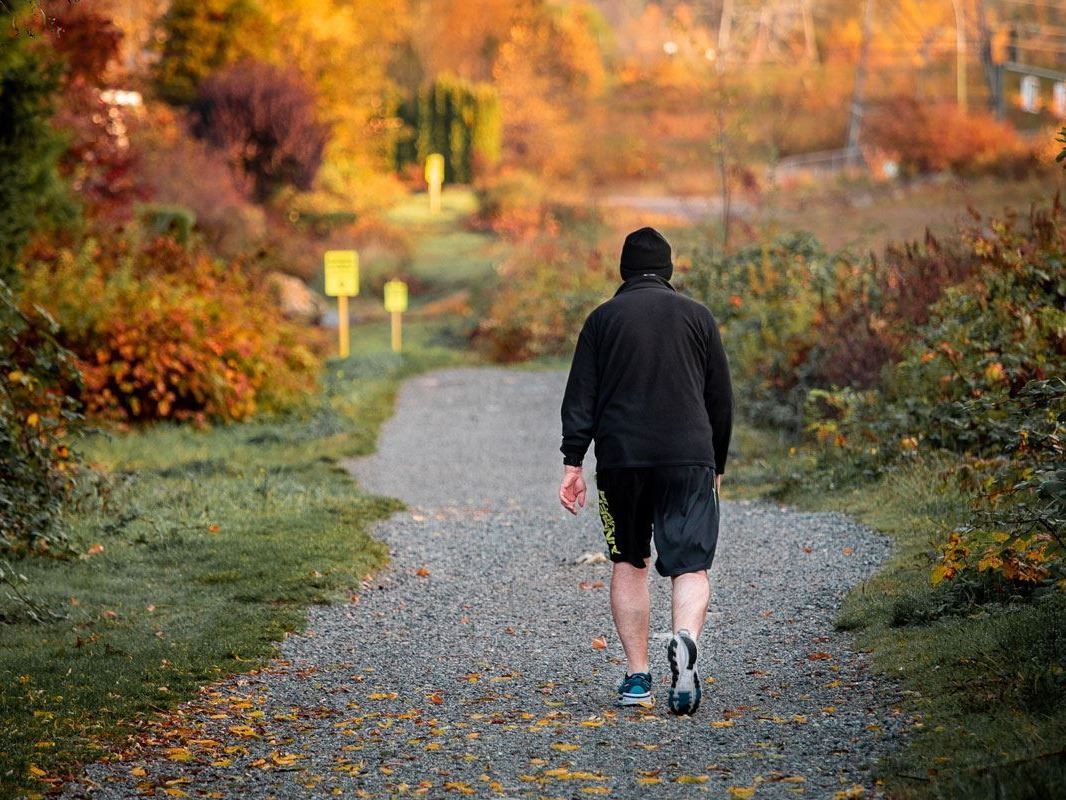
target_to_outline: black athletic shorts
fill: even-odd
[[[623,468],[598,470],[596,474],[599,509],[610,560],[644,568],[653,534],[657,553],[656,568],[662,576],[672,576],[709,569],[713,560],[717,543],[719,523],[719,504],[713,468],[706,466],[662,466],[645,468]]]

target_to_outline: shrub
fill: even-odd
[[[949,171],[962,175],[992,174],[1017,178],[1030,174],[1039,165],[1034,150],[1023,142],[1013,127],[984,112],[965,113],[953,104],[927,104],[908,97],[900,97],[886,103],[870,115],[866,136],[868,143],[897,159],[903,174],[912,175]]]
[[[140,422],[163,419],[203,421],[246,419],[258,410],[279,410],[299,402],[313,384],[316,362],[300,329],[285,321],[266,293],[236,266],[214,261],[201,249],[186,249],[167,237],[141,245],[117,238],[103,246],[89,240],[78,250],[63,249],[34,259],[26,266],[24,301],[48,307],[61,324],[57,339],[75,354],[85,382],[82,395],[88,414],[122,422]]]
[[[77,472],[70,441],[81,423],[73,393],[77,393],[80,377],[72,356],[56,341],[57,324],[37,308],[20,309],[8,287],[0,282],[0,554],[65,551],[65,537],[57,522],[65,501],[75,488]]]
[[[1063,580],[1066,549],[1062,536],[1066,523],[1066,450],[1066,324],[1066,282],[1061,265],[1066,257],[1066,231],[1057,201],[1049,209],[1035,210],[1025,219],[1010,217],[961,238],[974,267],[971,274],[932,305],[928,320],[903,349],[902,360],[887,372],[883,387],[863,393],[822,392],[813,399],[821,405],[811,428],[827,446],[821,462],[840,476],[856,470],[875,472],[927,452],[955,453],[956,465],[949,474],[974,494],[973,517],[965,528],[946,532],[932,579],[984,580],[1008,593],[1022,586]]]
[[[192,107],[194,133],[225,154],[232,168],[249,177],[254,187],[253,194],[259,200],[267,200],[278,188],[289,185],[308,190],[320,165],[328,135],[327,129],[315,119],[315,98],[297,72],[250,60],[227,67],[204,82]]]
[[[509,362],[544,356],[570,354],[587,314],[609,296],[617,281],[615,268],[607,266],[601,254],[588,244],[561,237],[557,231],[549,231],[544,237],[531,241],[512,255],[500,268],[501,280],[490,305],[474,335],[477,343],[493,360]]]
[[[136,125],[132,138],[142,153],[138,159],[136,179],[146,198],[155,204],[188,208],[195,220],[195,229],[215,252],[224,257],[232,257],[249,251],[261,244],[266,234],[266,218],[261,208],[249,202],[247,181],[230,169],[223,155],[206,144],[191,137],[171,111],[157,106],[149,109],[142,124]]]
[[[691,269],[685,277],[683,290],[709,306],[715,314],[729,358],[738,396],[745,399],[739,406],[750,420],[798,431],[807,390],[818,383],[810,353],[820,339],[815,328],[819,277],[831,269],[833,261],[814,238],[800,233],[763,246],[747,247],[729,255],[708,248],[694,250]]]

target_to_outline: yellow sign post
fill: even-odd
[[[429,188],[430,210],[432,214],[440,213],[441,207],[441,190],[444,178],[444,156],[438,153],[433,153],[427,156],[425,166],[425,178]]]
[[[359,260],[357,250],[335,250],[326,252],[324,257],[325,283],[325,294],[337,297],[338,303],[338,320],[339,352],[340,358],[348,358],[350,346],[348,304],[348,297],[359,295]]]
[[[400,352],[402,345],[402,313],[407,310],[408,302],[408,286],[401,280],[390,280],[384,286],[384,302],[385,310],[391,314],[391,340],[393,352]]]

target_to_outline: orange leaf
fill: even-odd
[[[607,646],[607,642],[605,637],[602,636],[592,639],[591,645],[593,649],[600,650],[604,650]]]
[[[811,653],[807,655],[807,659],[812,661],[832,659],[832,656],[830,653],[822,651],[817,651]]]
[[[443,703],[443,699],[439,693],[435,693],[426,697],[430,702],[434,704],[439,705]]]
[[[426,567],[422,567],[416,570],[415,574],[420,577],[427,577],[430,575],[430,571]]]

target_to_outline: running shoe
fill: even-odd
[[[680,630],[673,636],[668,645],[668,657],[672,675],[672,685],[669,691],[669,707],[674,714],[689,715],[695,713],[699,706],[702,694],[701,683],[696,669],[697,645],[688,630]]]
[[[652,678],[649,672],[640,672],[631,674],[626,674],[618,688],[619,697],[618,704],[622,706],[631,706],[635,705],[648,706],[655,702],[651,692],[652,686]]]

